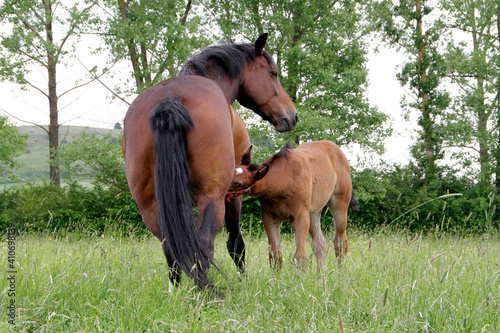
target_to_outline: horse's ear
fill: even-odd
[[[230,38],[230,44],[236,44],[232,38]]]
[[[257,170],[255,175],[254,176],[254,182],[255,182],[261,179],[268,173],[269,169],[269,165],[267,164],[262,164]]]
[[[255,52],[257,56],[259,56],[263,54],[263,50],[266,44],[268,33],[265,33],[258,37],[255,43]]]
[[[250,145],[246,152],[243,154],[241,162],[242,165],[250,165],[251,161],[251,155],[252,145]]]

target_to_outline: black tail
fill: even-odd
[[[186,108],[176,99],[166,98],[156,105],[150,116],[150,124],[154,134],[155,176],[155,191],[158,208],[158,221],[161,233],[163,251],[169,262],[175,262],[183,272],[195,280],[200,287],[211,286],[205,268],[209,267],[209,255],[208,250],[203,249],[197,239],[197,224],[193,212],[193,203],[190,190],[191,172],[188,162],[186,133],[194,126],[192,120]]]
[[[349,207],[354,210],[359,210],[359,204],[355,197],[354,190],[352,190],[351,201],[350,199]]]

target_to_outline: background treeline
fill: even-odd
[[[375,40],[404,54],[405,61],[399,69],[398,79],[408,94],[401,103],[404,116],[416,124],[410,162],[404,165],[373,164],[368,158],[353,169],[354,186],[361,210],[350,213],[350,225],[369,229],[385,225],[429,232],[438,229],[483,231],[499,227],[496,198],[500,185],[500,1],[363,1],[172,1],[83,1],[73,5],[58,1],[5,1],[0,7],[0,19],[5,28],[0,48],[1,78],[29,88],[37,85],[30,78],[30,69],[37,67],[47,71],[48,85],[42,89],[48,99],[50,123],[47,128],[49,155],[49,181],[8,187],[0,195],[0,223],[17,222],[21,228],[33,230],[75,229],[102,230],[111,224],[127,230],[145,230],[126,185],[120,141],[110,136],[85,134],[62,146],[57,118],[58,108],[55,74],[77,51],[80,38],[90,33],[101,38],[94,51],[108,55],[107,63],[98,63],[75,86],[104,75],[117,75],[112,68],[115,63],[127,61],[132,69],[127,80],[121,80],[114,89],[115,96],[130,96],[176,73],[190,55],[211,44],[230,41],[252,42],[259,33],[270,32],[267,49],[276,58],[281,81],[298,109],[300,120],[294,132],[279,134],[249,111],[239,108],[254,143],[254,162],[261,162],[288,141],[298,144],[304,141],[326,139],[366,156],[374,156],[384,151],[384,141],[392,132],[390,120],[383,110],[370,106],[366,94],[368,83],[367,55]],[[1,117],[0,137],[16,138],[16,143],[1,140],[0,171],[4,178],[15,179],[16,158],[26,149],[24,136],[16,136],[10,123]],[[260,230],[258,204],[255,199],[246,198],[242,220],[244,229]],[[329,212],[325,217],[326,228],[332,226]],[[68,185],[60,187],[61,174]],[[456,192],[463,196],[445,196]]]

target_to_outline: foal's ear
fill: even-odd
[[[257,170],[254,176],[254,182],[255,182],[261,179],[268,173],[269,169],[269,165],[267,164],[262,164]]]
[[[244,154],[243,154],[241,162],[242,165],[250,165],[251,161],[251,155],[252,145],[250,145],[250,146]]]
[[[255,52],[257,56],[259,56],[263,54],[263,50],[266,44],[268,33],[265,33],[258,37],[255,43]]]

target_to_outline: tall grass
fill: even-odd
[[[318,276],[312,257],[307,271],[301,271],[290,261],[294,251],[293,237],[285,236],[283,250],[286,259],[281,272],[272,271],[268,264],[267,240],[263,237],[247,237],[247,274],[239,276],[225,248],[225,235],[219,235],[216,245],[216,257],[227,278],[212,270],[211,277],[226,295],[224,300],[198,290],[184,275],[180,288],[168,293],[168,269],[158,241],[150,236],[130,237],[109,233],[101,237],[72,234],[64,236],[49,235],[20,235],[17,247],[16,326],[8,325],[5,311],[7,283],[3,273],[0,283],[2,310],[0,316],[0,331],[13,332],[226,332],[238,331],[259,332],[417,332],[496,332],[500,330],[500,236],[494,233],[478,237],[463,237],[440,234],[421,236],[398,232],[366,233],[351,231],[349,235],[349,252],[344,267],[339,270],[331,248],[325,270]],[[0,259],[6,264],[6,244],[2,243]]]

